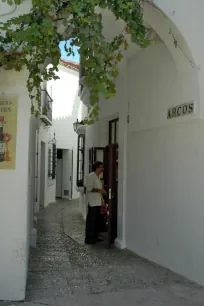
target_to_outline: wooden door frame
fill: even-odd
[[[111,141],[112,135],[111,131],[112,133],[111,127],[113,123],[115,128],[114,137],[114,144],[116,144],[116,130],[117,122],[119,122],[119,118],[114,119],[109,121],[109,144],[113,144]]]
[[[112,200],[114,195],[113,194],[113,190],[115,186],[113,184],[114,176],[114,172],[116,175],[116,154],[118,146],[118,144],[109,144],[108,146],[104,147],[93,147],[89,149],[89,167],[91,162],[93,164],[96,160],[96,154],[97,150],[100,150],[104,152],[104,161],[103,159],[104,166],[107,166],[107,173],[105,173],[104,178],[103,176],[105,186],[104,186],[108,194],[107,195],[107,202],[109,206],[108,228],[108,248],[110,248],[112,244],[112,233],[113,235],[112,228]],[[113,165],[113,163],[114,158],[115,159],[115,163]],[[114,192],[118,192],[118,190],[114,190]],[[118,217],[118,213],[116,217],[117,219]]]

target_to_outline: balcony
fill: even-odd
[[[88,107],[89,105],[89,89],[84,85],[85,69],[81,67],[81,66],[80,64],[79,79],[79,90],[78,94],[81,100],[84,104],[85,105]]]
[[[52,124],[52,104],[53,100],[52,99],[48,93],[46,89],[42,89],[41,92],[41,114],[40,118],[45,124],[46,125],[51,126]]]

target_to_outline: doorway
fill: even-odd
[[[40,201],[39,208],[40,210],[44,208],[45,196],[45,146],[46,148],[45,143],[41,141],[41,151],[40,168]]]
[[[118,166],[119,154],[118,156],[119,148],[118,144],[119,142],[119,118],[116,118],[116,119],[109,121],[109,145],[107,150],[108,150],[107,164],[106,166],[108,170],[108,175],[107,179],[108,185],[108,200],[109,212],[108,235],[108,247],[110,247],[114,242],[117,237],[118,228]]]
[[[73,179],[73,150],[69,149],[58,149],[57,152],[57,160],[56,181],[56,197],[58,198],[62,198],[71,200],[72,199]]]
[[[62,155],[63,157],[62,149],[57,149],[57,158],[56,175],[56,198],[62,198]]]
[[[119,148],[118,144],[119,134],[119,120],[118,118],[109,122],[109,145],[105,147],[94,147],[89,149],[89,172],[92,172],[92,166],[95,161],[99,161],[103,162],[104,166],[104,172],[101,178],[102,183],[108,195],[104,196],[105,201],[108,205],[108,210],[109,212],[107,226],[105,231],[102,236],[107,239],[108,247],[111,247],[117,237],[118,217],[118,162],[119,158],[118,154]]]

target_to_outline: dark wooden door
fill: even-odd
[[[111,246],[114,242],[117,237],[117,217],[118,211],[117,213],[118,191],[118,179],[117,177],[118,173],[117,168],[118,170],[118,145],[114,144],[110,144],[108,147],[108,201],[109,211],[108,232],[108,247],[110,248]]]
[[[103,186],[107,193],[104,197],[105,202],[108,203],[109,208],[108,227],[108,247],[110,248],[114,241],[117,237],[117,217],[118,211],[117,213],[118,191],[118,171],[117,173],[118,165],[118,144],[111,144],[105,148],[101,147],[94,147],[89,149],[89,172],[92,172],[92,167],[94,162],[98,160],[104,163],[104,171],[102,179]]]

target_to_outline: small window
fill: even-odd
[[[109,144],[118,144],[119,140],[119,119],[118,118],[111,121],[109,121]]]
[[[77,186],[79,187],[83,187],[84,185],[84,160],[85,142],[85,136],[83,135],[79,135],[78,138],[77,159]]]

